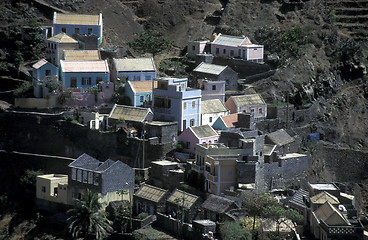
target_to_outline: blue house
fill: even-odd
[[[100,45],[102,41],[103,35],[103,27],[102,14],[94,15],[69,14],[63,14],[54,12],[53,21],[53,29],[52,36],[56,35],[59,33],[63,32],[70,36],[77,35],[96,35],[97,37],[98,45]]]
[[[201,106],[201,89],[196,89],[188,88],[187,85],[188,78],[157,78],[157,87],[153,89],[153,107],[154,115],[155,119],[159,120],[168,121],[178,121],[178,130],[183,131],[187,128],[191,126],[200,126]]]
[[[112,72],[114,80],[118,78],[123,81],[138,81],[151,80],[157,77],[156,67],[153,58],[123,58],[121,59],[113,59],[113,66],[114,70]]]
[[[90,61],[68,61],[60,60],[60,66],[61,78],[64,88],[75,89],[86,89],[96,87],[99,82],[104,82],[106,83],[110,81],[110,73],[107,61],[106,60]]]
[[[126,85],[125,86],[125,94],[130,100],[132,106],[136,107],[140,107],[146,105],[151,105],[152,101],[152,91],[153,87],[157,87],[157,81],[151,82],[153,81],[128,81]]]
[[[43,90],[46,83],[46,81],[58,81],[58,69],[57,67],[46,60],[45,59],[41,59],[32,65],[32,72],[31,72],[33,79],[34,96],[40,98],[44,96]]]

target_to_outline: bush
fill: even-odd
[[[144,212],[141,213],[137,215],[137,219],[142,220],[148,217],[148,213]]]
[[[251,239],[251,235],[249,231],[238,221],[234,222],[227,222],[223,223],[220,227],[221,236],[223,240],[249,240]]]
[[[19,98],[30,97],[33,95],[33,86],[31,82],[25,81],[16,88],[13,92],[14,96]]]

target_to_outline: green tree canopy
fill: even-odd
[[[285,221],[289,219],[294,222],[293,223],[302,221],[303,217],[297,211],[290,209],[286,209],[281,206],[266,206],[262,211],[262,216],[270,219],[276,222],[277,232],[278,236],[279,234],[279,230],[282,223],[287,222]]]
[[[99,196],[95,193],[87,189],[83,195],[81,200],[76,199],[75,207],[67,212],[70,216],[67,221],[70,223],[69,230],[73,237],[79,237],[81,236],[88,237],[94,236],[96,240],[101,240],[108,236],[113,230],[111,226],[111,222],[106,218],[106,213],[103,211],[101,203],[99,201]]]
[[[169,40],[163,37],[159,32],[155,31],[143,31],[137,33],[137,38],[134,40],[128,43],[130,47],[131,47],[136,51],[140,53],[150,53],[154,56],[158,53],[159,53],[167,49],[172,46],[172,42]]]
[[[220,227],[221,236],[223,240],[249,240],[251,239],[251,235],[249,231],[238,221],[234,222],[224,222]]]

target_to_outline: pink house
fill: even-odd
[[[211,53],[216,56],[237,57],[241,59],[258,63],[263,61],[264,49],[264,45],[257,45],[252,43],[249,38],[244,36],[240,37],[236,36],[224,35],[220,33],[211,43]]]
[[[190,127],[183,131],[178,137],[178,141],[182,143],[184,145],[183,147],[183,151],[185,152],[194,154],[195,150],[196,144],[200,144],[207,143],[209,144],[218,142],[219,135],[217,133],[211,126],[207,125],[201,125],[203,126],[191,127]]]
[[[232,96],[227,100],[225,104],[226,106],[230,111],[230,113],[240,113],[244,112],[249,113],[253,116],[255,120],[258,120],[266,118],[267,114],[267,105],[266,103],[260,94],[248,94],[246,95]]]

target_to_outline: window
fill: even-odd
[[[152,79],[150,75],[146,75],[145,78],[145,80],[152,80]]]
[[[64,27],[60,30],[65,33],[66,33],[66,28]]]
[[[44,186],[42,186],[41,190],[42,192],[46,192],[46,187]]]
[[[75,34],[79,34],[80,30],[79,28],[75,28],[74,31]]]
[[[216,90],[216,85],[212,85],[212,90]]]
[[[96,77],[96,84],[102,82],[103,82],[103,81],[102,77]]]
[[[82,77],[82,85],[92,85],[91,77]]]
[[[83,171],[82,174],[83,183],[87,183],[88,179],[88,172],[87,171]]]
[[[72,180],[76,180],[76,174],[77,170],[74,168],[72,168]]]
[[[226,54],[226,49],[223,49],[223,54]]]
[[[92,34],[92,28],[88,28],[87,31],[88,35]]]
[[[219,48],[216,48],[216,54],[219,54]]]
[[[191,119],[190,122],[190,126],[194,126],[195,122],[195,119]]]
[[[196,102],[194,101],[192,101],[192,108],[195,108],[196,104]]]
[[[71,81],[70,84],[71,89],[72,88],[76,88],[77,86],[77,78],[76,77],[72,77],[70,81]]]
[[[88,172],[88,184],[93,184],[93,173],[92,172]]]
[[[192,51],[195,51],[196,47],[194,46],[192,46]]]
[[[186,120],[183,120],[183,130],[187,129],[186,128]]]
[[[209,117],[209,122],[211,123],[213,119],[212,117]]]
[[[230,56],[234,56],[234,50],[230,50]]]
[[[262,108],[259,108],[258,111],[259,114],[262,114]]]
[[[56,186],[54,189],[54,196],[57,196],[58,194],[58,188]]]
[[[80,193],[77,194],[77,199],[81,200],[82,198],[82,194]]]
[[[99,184],[99,174],[96,174],[95,172],[94,177],[94,185],[98,186]]]
[[[184,101],[183,105],[184,111],[187,107],[187,103],[185,102]]]
[[[51,70],[45,70],[45,76],[50,76],[51,74]]]
[[[140,101],[141,103],[144,102],[144,96],[140,96]]]
[[[77,181],[81,182],[82,180],[82,170],[77,169]]]
[[[251,115],[254,115],[254,109],[253,108],[251,109],[250,110]]]
[[[134,76],[134,81],[140,81],[140,76]]]
[[[238,50],[238,55],[241,56],[241,49]]]

